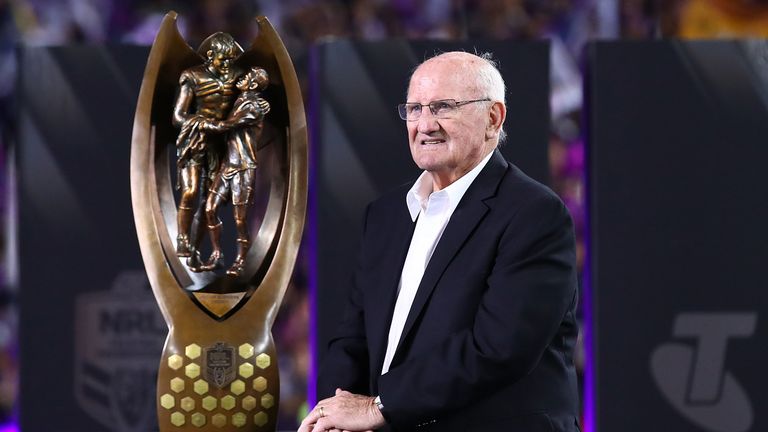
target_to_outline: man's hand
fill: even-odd
[[[353,394],[337,388],[335,396],[319,402],[301,423],[298,432],[350,431],[348,432],[370,431],[386,424],[385,419],[371,397]]]
[[[203,119],[200,123],[200,129],[209,132],[223,132],[227,129],[226,122],[222,121],[218,121],[209,119]]]
[[[271,108],[269,102],[262,98],[258,98],[257,101],[257,106],[264,116],[269,113]]]

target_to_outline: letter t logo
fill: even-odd
[[[727,347],[730,339],[749,337],[755,332],[757,313],[747,312],[743,313],[681,313],[676,317],[672,332],[677,341],[663,344],[651,354],[651,373],[657,385],[668,402],[685,417],[708,431],[717,432],[745,432],[751,427],[753,420],[752,404],[743,388],[725,366]],[[694,339],[695,345],[683,343],[686,339]]]

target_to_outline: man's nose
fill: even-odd
[[[429,133],[439,129],[439,125],[436,117],[429,108],[425,107],[422,111],[418,119],[418,125],[417,130],[421,133]]]

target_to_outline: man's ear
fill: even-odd
[[[210,50],[210,49],[206,51],[206,55],[208,59],[212,59],[213,57],[213,50]]]
[[[488,117],[489,121],[486,129],[485,138],[490,139],[496,137],[499,133],[506,117],[506,108],[504,104],[499,101],[494,102],[489,111]]]

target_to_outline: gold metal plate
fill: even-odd
[[[254,346],[248,343],[247,343],[240,345],[238,351],[240,356],[244,359],[251,358],[254,354]]]
[[[195,393],[202,395],[208,392],[209,388],[209,386],[207,382],[201,379],[196,381],[195,382],[193,386]]]
[[[209,396],[204,397],[202,400],[202,406],[205,410],[210,411],[216,409],[217,405],[217,399],[214,397],[209,395]]]
[[[267,379],[261,376],[260,376],[253,380],[253,386],[254,390],[260,392],[264,391],[267,387]]]
[[[203,427],[206,423],[206,418],[204,414],[198,413],[193,413],[191,417],[191,422],[194,426],[199,427]]]
[[[274,406],[274,398],[271,394],[267,393],[262,396],[261,400],[261,404],[263,407],[268,409]]]
[[[182,367],[183,363],[183,358],[177,354],[172,354],[168,359],[168,365],[171,369],[176,370],[177,370]]]
[[[232,383],[230,387],[231,392],[235,394],[235,395],[239,395],[243,393],[245,390],[245,384],[243,381],[238,379],[233,382]]]
[[[236,426],[237,427],[243,427],[246,423],[246,415],[243,413],[237,413],[232,416],[232,425]]]
[[[192,294],[204,307],[219,318],[225,315],[237,305],[243,298],[246,294],[245,292],[237,293],[220,294],[210,293],[202,293],[196,292]]]
[[[175,399],[172,395],[168,394],[165,394],[161,396],[160,400],[160,404],[163,408],[171,410],[175,405]]]
[[[199,345],[195,344],[189,344],[185,349],[185,353],[187,357],[191,359],[195,359],[199,357],[201,353],[201,348]]]
[[[185,424],[185,417],[182,413],[178,412],[175,412],[171,414],[171,423],[175,426],[181,426]]]
[[[259,368],[264,369],[265,369],[270,366],[271,362],[270,356],[268,354],[262,353],[256,357],[256,364]]]
[[[185,375],[188,377],[193,379],[198,377],[200,374],[200,366],[194,363],[191,363],[185,367]]]
[[[221,398],[221,407],[226,410],[232,410],[235,406],[235,399],[232,395],[227,395]]]
[[[183,391],[185,387],[185,383],[183,379],[177,377],[170,380],[170,387],[172,391],[178,393]]]
[[[249,411],[253,410],[256,406],[256,399],[252,396],[248,396],[244,397],[242,401],[242,408],[247,411]]]
[[[265,425],[268,421],[268,416],[266,412],[262,411],[254,415],[254,423],[255,425],[260,427]]]
[[[185,397],[181,399],[180,403],[180,407],[185,411],[189,412],[195,409],[196,404],[194,399],[190,397]]]
[[[249,363],[244,363],[240,365],[239,370],[239,374],[244,378],[248,378],[252,376],[254,372],[254,366]]]

